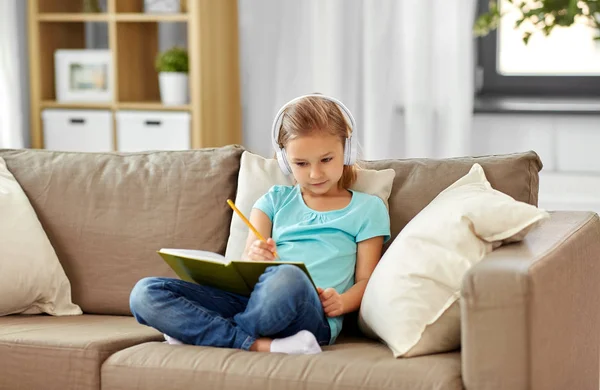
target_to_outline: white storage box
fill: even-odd
[[[185,150],[190,149],[190,114],[185,112],[141,111],[120,111],[116,113],[117,131],[117,147],[119,151],[130,152],[153,150]]]
[[[61,151],[104,152],[114,151],[113,125],[111,112],[107,110],[75,110],[53,109],[44,109],[42,113],[44,140],[44,145],[45,149]]]

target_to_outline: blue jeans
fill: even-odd
[[[201,285],[172,278],[145,278],[139,281],[132,290],[130,298],[130,309],[139,323],[152,327],[186,344],[243,349],[248,350],[258,337],[280,338],[293,335],[302,330],[307,330],[314,334],[320,345],[328,345],[330,340],[330,329],[317,293],[306,275],[298,268],[292,265],[281,265],[268,268],[260,277],[250,298]]]

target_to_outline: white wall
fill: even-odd
[[[539,154],[544,166],[540,174],[540,207],[552,210],[590,210],[600,213],[600,115],[590,115],[478,114],[474,116],[472,154],[493,154],[532,150]]]

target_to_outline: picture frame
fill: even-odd
[[[113,72],[112,57],[109,50],[87,49],[61,49],[55,51],[55,78],[56,98],[57,102],[95,102],[99,103],[106,102],[112,102],[113,98]]]
[[[144,0],[144,13],[186,13],[186,0]]]

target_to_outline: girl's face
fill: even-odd
[[[322,134],[299,137],[288,142],[285,148],[288,161],[295,179],[304,191],[317,195],[321,195],[337,193],[338,189],[338,183],[343,173],[344,161],[344,152],[343,144],[339,137],[328,134]]]

